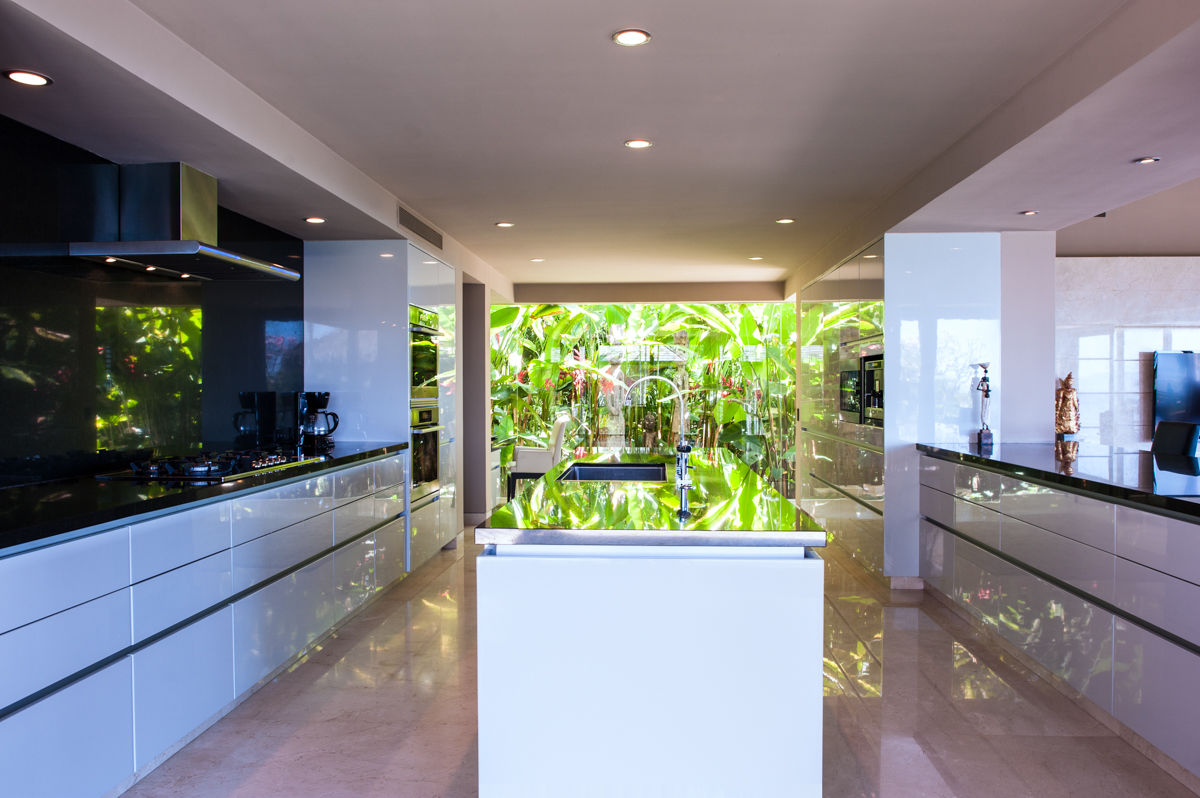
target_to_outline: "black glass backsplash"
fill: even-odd
[[[174,452],[235,441],[240,392],[279,391],[277,429],[292,430],[295,422],[287,396],[303,388],[303,284],[271,279],[231,282],[191,282],[71,259],[24,258],[8,255],[0,265],[0,406],[6,427],[0,439],[0,485],[5,474],[29,470],[25,457],[64,463],[104,449],[132,452],[149,449]],[[106,175],[104,160],[0,116],[0,242],[11,244],[103,240],[106,214],[95,207],[96,174]],[[219,245],[302,271],[303,242],[221,207],[218,217]]]

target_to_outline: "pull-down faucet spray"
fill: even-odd
[[[676,398],[679,403],[680,426],[679,439],[676,449],[676,486],[680,493],[680,508],[676,514],[682,519],[692,516],[688,508],[688,491],[692,486],[690,471],[694,468],[687,463],[692,449],[686,438],[686,432],[688,425],[688,414],[686,400],[682,391],[672,381],[657,375],[650,375],[638,379],[627,388],[625,405],[629,407],[633,398],[633,389],[642,383],[652,380],[659,380],[668,384],[673,392],[668,398]]]

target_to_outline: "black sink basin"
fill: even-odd
[[[666,465],[662,463],[574,463],[566,469],[560,477],[558,481],[619,481],[666,482]]]

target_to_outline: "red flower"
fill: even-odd
[[[547,390],[552,390],[554,387],[554,381],[550,378],[546,378],[544,381],[544,388]]]
[[[579,446],[574,449],[574,457],[578,459],[584,457],[586,454],[586,448],[582,446]]]
[[[523,369],[518,372],[516,378],[518,383],[525,384],[528,382],[528,370]]]

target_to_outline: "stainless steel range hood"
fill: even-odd
[[[209,279],[260,279],[265,276],[292,281],[301,279],[301,273],[284,266],[224,249],[212,242],[217,242],[217,180],[182,162],[119,166],[119,241],[74,242],[67,245],[67,255],[99,261],[114,258],[122,264],[133,263],[167,269]]]

